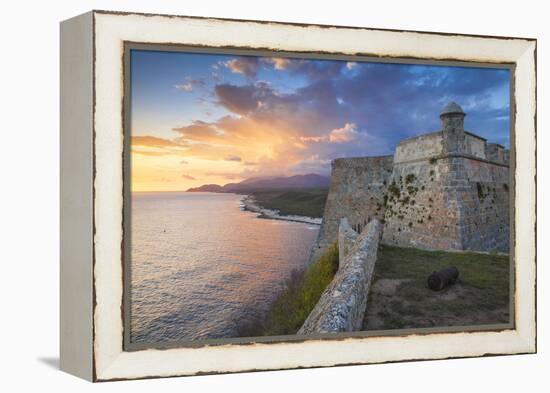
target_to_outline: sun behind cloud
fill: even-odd
[[[158,191],[183,190],[205,184],[224,184],[252,177],[314,173],[329,175],[331,160],[338,157],[390,154],[398,140],[438,129],[437,110],[451,98],[469,105],[468,121],[482,135],[507,145],[509,117],[508,72],[504,70],[322,60],[310,60],[281,57],[221,56],[174,52],[158,57],[147,51],[132,51],[133,76],[132,99],[132,122],[132,191]],[[149,59],[148,67],[140,67],[142,59]]]

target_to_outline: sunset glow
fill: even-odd
[[[390,154],[399,140],[439,129],[438,111],[449,101],[460,102],[467,114],[465,127],[492,141],[509,146],[509,71],[497,69],[278,58],[131,50],[131,151],[132,173],[131,186],[133,191],[176,191],[207,184],[224,184],[261,176],[306,174],[310,173],[329,174],[331,159],[345,157]]]

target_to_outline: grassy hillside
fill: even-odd
[[[327,188],[312,188],[310,189],[278,190],[257,190],[252,193],[260,206],[270,209],[277,209],[284,215],[296,215],[322,218],[328,192]]]

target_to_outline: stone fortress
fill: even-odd
[[[340,220],[346,218],[353,229],[359,233],[374,218],[382,223],[382,243],[431,250],[460,250],[508,252],[510,231],[509,214],[510,186],[509,151],[500,145],[492,143],[464,129],[465,113],[459,105],[451,101],[440,113],[441,130],[401,141],[392,156],[335,159],[332,163],[332,178],[323,218],[317,241],[312,250],[312,259],[322,254],[327,246],[337,241]]]

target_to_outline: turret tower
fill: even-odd
[[[461,154],[465,152],[465,143],[464,120],[466,114],[459,105],[454,102],[451,102],[445,106],[440,114],[441,126],[443,133],[443,154]]]

